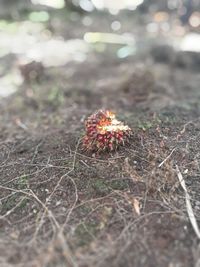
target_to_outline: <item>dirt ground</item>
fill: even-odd
[[[103,42],[96,44],[90,44],[77,61],[70,58],[66,64],[54,66],[43,66],[44,64],[19,65],[17,53],[8,53],[0,58],[1,64],[1,77],[7,73],[17,73],[25,80],[18,87],[16,92],[0,99],[0,236],[0,266],[47,267],[75,266],[84,267],[141,267],[187,267],[200,267],[200,252],[199,241],[188,218],[184,192],[178,179],[176,165],[181,172],[185,181],[197,223],[200,219],[200,164],[200,126],[199,53],[176,51],[167,44],[174,38],[172,31],[166,34],[160,32],[155,39],[146,32],[147,16],[135,16],[131,21],[129,13],[116,18],[104,13],[91,15],[93,23],[89,23],[91,18],[84,14],[63,17],[63,10],[60,15],[50,19],[39,32],[39,40],[46,32],[54,37],[62,36],[66,40],[82,38],[85,32],[111,32],[110,23],[114,20],[120,20],[124,27],[116,33],[129,32],[136,37],[136,53],[122,58],[115,55],[122,45]],[[100,108],[107,108],[116,112],[117,117],[129,125],[134,132],[129,144],[112,153],[91,154],[81,150],[81,139],[84,134],[84,119]],[[16,29],[12,29],[17,35],[25,23],[20,19]],[[56,51],[61,53],[61,60],[65,55],[65,51]],[[10,34],[9,27],[2,34]],[[188,33],[192,29],[182,28]]]

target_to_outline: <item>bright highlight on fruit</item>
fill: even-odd
[[[124,145],[127,143],[132,133],[131,129],[126,125],[122,122],[117,120],[114,113],[108,110],[100,110],[95,113],[88,117],[88,118],[85,122],[86,134],[83,138],[82,146],[84,150],[96,152],[107,151],[111,151],[116,150],[119,146]]]

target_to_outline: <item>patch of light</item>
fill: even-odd
[[[45,11],[40,11],[38,12],[31,12],[29,15],[29,20],[33,22],[47,22],[49,19],[49,14]]]
[[[104,2],[101,0],[92,0],[92,2],[96,8],[101,10],[102,9],[104,8]]]
[[[82,22],[85,27],[86,26],[90,26],[92,23],[92,19],[90,17],[86,16],[82,19]]]
[[[14,25],[10,25],[9,23],[4,30],[0,30],[0,57],[4,56],[10,53],[13,54],[22,54],[26,53],[26,51],[33,47],[36,43],[40,33],[45,29],[43,24],[42,23],[38,23],[27,21],[22,21],[24,22],[19,22]],[[15,26],[16,29],[12,30],[14,26]]]
[[[117,31],[120,30],[121,26],[121,23],[118,21],[113,21],[111,24],[111,28],[113,31]]]
[[[0,20],[0,30],[4,30],[8,24],[8,22],[4,20]]]
[[[87,44],[83,41],[79,39],[74,39],[66,41],[56,39],[52,39],[50,40],[38,43],[32,46],[32,48],[27,51],[26,56],[30,59],[41,62],[45,67],[49,67],[62,66],[69,62],[70,61],[74,61],[81,62],[85,61],[87,56],[88,50],[89,49]]]
[[[156,12],[154,16],[154,21],[158,23],[162,22],[170,20],[169,19],[169,14],[166,12],[159,11],[161,12]]]
[[[118,58],[125,58],[132,55],[136,54],[136,47],[134,46],[125,46],[121,48],[117,51],[117,54]]]
[[[10,50],[7,48],[3,48],[1,49],[0,50],[0,58],[1,58],[9,54]]]
[[[107,9],[114,14],[114,13],[118,13],[116,12],[124,9],[135,10],[137,7],[138,6],[142,4],[144,0],[122,0],[92,0],[92,2],[96,8],[101,10],[103,9]]]
[[[120,125],[110,125],[102,127],[102,130],[107,131],[116,131],[114,132],[121,131],[125,131],[129,130],[129,127],[124,125],[118,124]]]
[[[88,43],[99,43],[97,42],[103,43],[120,44],[131,44],[129,45],[135,44],[135,40],[133,36],[131,35],[126,34],[122,35],[116,34],[107,33],[99,32],[86,32],[84,36],[84,40]]]
[[[179,4],[180,6],[179,0],[168,0],[167,4],[169,9],[173,10],[177,8],[178,8]]]
[[[6,97],[14,93],[18,90],[19,87],[22,83],[23,82],[21,77],[19,73],[14,71],[1,78],[0,79],[0,97]]]
[[[106,119],[104,117],[101,121],[100,119],[99,125],[97,125],[97,127],[100,133],[105,134],[107,132],[115,132],[126,131],[130,130],[130,128],[122,122],[117,120],[115,115],[116,114],[111,111],[107,110],[105,113]]]
[[[168,22],[163,22],[160,26],[163,32],[169,32],[170,28],[170,26]]]
[[[65,1],[63,0],[31,0],[31,2],[35,5],[43,5],[58,9],[60,9],[64,8],[65,5]]]
[[[200,27],[200,12],[196,12],[192,13],[192,14],[189,19],[189,22],[192,27],[196,28]]]
[[[4,82],[2,85],[0,80],[0,98],[9,96],[10,95],[16,92],[17,88],[15,86],[11,85],[6,85],[6,88]]]
[[[157,33],[159,29],[159,27],[157,23],[153,22],[149,23],[148,23],[146,27],[147,31],[147,32],[152,33]]]
[[[200,52],[200,34],[194,33],[189,33],[191,34],[187,34],[183,39],[181,43],[180,47],[182,51],[187,51]]]
[[[127,125],[125,125],[121,122],[115,119],[113,119],[110,125],[107,125],[100,127],[99,128],[100,131],[105,132],[109,131],[110,132],[126,131],[130,129]]]
[[[82,9],[88,12],[90,12],[94,10],[94,7],[92,3],[88,0],[80,0],[79,4]]]

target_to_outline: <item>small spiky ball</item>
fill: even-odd
[[[85,122],[86,134],[83,138],[82,146],[84,150],[97,152],[104,151],[112,151],[116,149],[121,145],[124,145],[128,140],[132,133],[131,129],[126,125],[122,122],[117,120],[114,113],[108,110],[100,110],[95,113],[88,117],[88,118]]]

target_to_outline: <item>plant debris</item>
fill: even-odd
[[[108,110],[100,110],[90,116],[85,122],[86,134],[83,139],[83,148],[89,151],[99,152],[102,151],[111,151],[116,150],[119,146],[124,145],[127,143],[132,133],[131,128],[120,121],[116,119],[116,117],[114,113]]]

